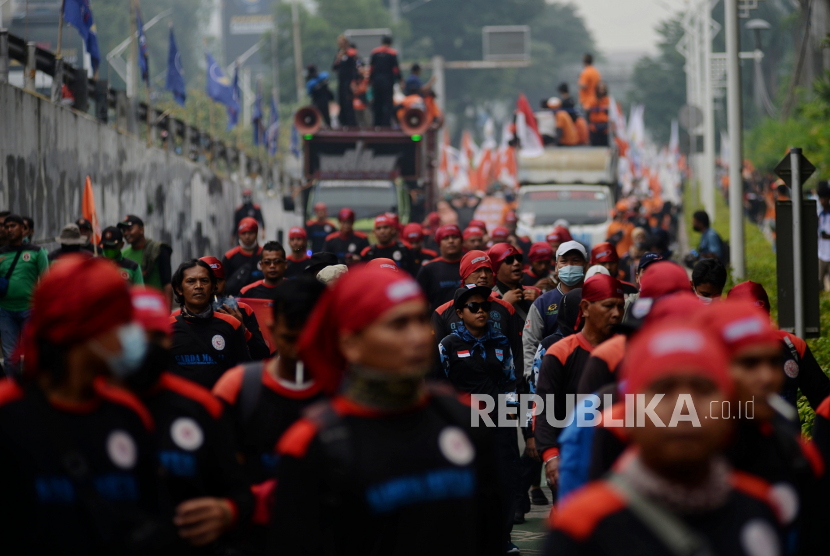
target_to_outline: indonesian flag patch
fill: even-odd
[[[457,356],[460,358],[466,358],[470,357],[470,353],[469,350],[464,350],[466,351],[459,351],[457,352]]]

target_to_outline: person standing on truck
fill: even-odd
[[[353,210],[349,208],[344,208],[339,211],[338,217],[340,226],[339,230],[332,233],[325,237],[325,242],[321,251],[328,253],[332,253],[336,255],[340,264],[352,264],[360,260],[360,253],[365,249],[369,247],[369,242],[365,234],[353,229],[355,218],[355,214]]]
[[[570,94],[569,87],[567,83],[564,82],[559,85],[558,89],[559,97],[562,101],[562,107],[571,117],[574,122],[576,122],[578,115],[575,102],[573,98]]]
[[[589,126],[590,146],[608,146],[608,135],[609,115],[610,99],[607,86],[605,82],[601,82],[597,85],[596,92],[597,99],[596,103],[586,110]]]
[[[340,109],[338,118],[341,126],[357,126],[354,104],[353,83],[358,79],[358,69],[357,50],[350,45],[348,40],[343,34],[337,38],[338,50],[332,68],[338,74],[338,98]]]
[[[311,244],[311,249],[313,253],[322,252],[325,241],[330,234],[335,231],[335,227],[332,222],[327,216],[327,207],[325,203],[319,202],[314,205],[315,218],[307,221],[305,226],[308,238]]]
[[[378,244],[364,248],[360,255],[362,260],[366,262],[378,258],[385,258],[393,260],[399,268],[414,276],[417,272],[411,250],[400,241],[395,239],[396,231],[396,222],[389,216],[385,214],[375,217],[374,232]]]
[[[394,106],[393,101],[393,91],[394,83],[400,79],[400,71],[396,49],[392,49],[392,36],[383,36],[381,45],[372,51],[370,61],[370,79],[373,95],[374,127],[390,127],[391,119]]]
[[[556,131],[555,144],[561,146],[571,146],[579,144],[579,136],[575,122],[571,118],[568,114],[562,107],[562,101],[557,97],[552,97],[547,101],[547,106],[554,112]]]
[[[328,86],[328,72],[318,72],[316,65],[312,64],[307,67],[306,84],[307,91],[312,100],[312,104],[321,114],[326,126],[331,128],[331,119],[329,109],[329,104],[334,98]]]
[[[462,234],[457,225],[444,225],[436,231],[435,238],[439,245],[441,256],[428,262],[418,271],[416,280],[424,292],[432,310],[452,299],[454,294],[461,284],[459,268],[462,255]]]
[[[593,55],[587,52],[583,57],[583,62],[584,68],[579,78],[579,99],[582,106],[586,111],[596,104],[597,98],[596,89],[601,80],[601,74],[593,65]]]

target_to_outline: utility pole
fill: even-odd
[[[297,97],[298,104],[302,103],[304,96],[303,62],[300,29],[299,13],[297,4],[298,0],[292,0],[292,11],[293,43],[295,67],[295,74]]]
[[[279,79],[279,67],[278,44],[279,37],[278,36],[278,21],[275,15],[271,44],[272,70],[272,95],[278,107],[279,104],[279,90],[280,86]]]
[[[390,18],[393,25],[398,24],[401,19],[400,0],[389,0]]]
[[[739,46],[739,25],[737,0],[724,0],[725,10],[726,53],[727,65],[727,97],[728,127],[730,146],[729,177],[730,244],[731,250],[731,264],[735,280],[742,280],[746,277],[744,247],[742,157],[742,109]]]
[[[134,134],[138,135],[138,108],[139,104],[138,93],[138,44],[136,14],[134,1],[130,0],[130,52],[127,67],[127,95],[129,99],[130,108],[127,121],[128,128],[128,132]]]
[[[701,100],[704,117],[704,157],[701,177],[703,185],[702,190],[702,204],[713,223],[715,219],[715,194],[716,188],[715,179],[715,133],[714,104],[712,74],[712,11],[713,3],[709,0],[703,0],[701,7],[702,11],[701,15],[703,32],[703,83],[704,93]]]

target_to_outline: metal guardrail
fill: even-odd
[[[130,130],[136,135],[141,125],[146,125],[148,107],[146,103],[133,101],[126,96],[126,91],[111,89],[106,80],[88,78],[86,69],[66,64],[52,52],[41,48],[32,42],[26,43],[23,38],[10,34],[7,29],[0,29],[0,83],[9,83],[10,60],[18,61],[24,68],[24,89],[35,91],[35,72],[39,71],[53,78],[51,97],[52,102],[60,102],[62,98],[62,85],[66,85],[74,97],[73,108],[84,113],[88,112],[90,99],[95,103],[95,116],[100,123],[109,124],[109,109],[115,110],[116,128]],[[184,121],[151,108],[153,144],[157,144],[156,135],[161,131],[167,131],[167,150],[177,155],[175,141],[170,141],[171,137],[181,139],[181,155],[195,161],[202,155],[208,156],[211,164],[217,160],[225,160],[228,168],[245,163],[246,173],[268,174],[268,165],[256,158],[249,158],[243,151],[212,136],[210,132],[191,125]],[[129,113],[135,111],[131,119]]]

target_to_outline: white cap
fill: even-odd
[[[557,259],[561,256],[565,254],[570,251],[579,251],[583,256],[586,261],[588,260],[588,255],[586,250],[584,246],[580,243],[576,241],[567,241],[569,242],[562,243],[557,250],[556,255]]]
[[[588,269],[585,275],[585,279],[586,281],[593,276],[597,274],[601,274],[605,275],[610,276],[610,272],[604,267],[600,265],[594,265]]]

